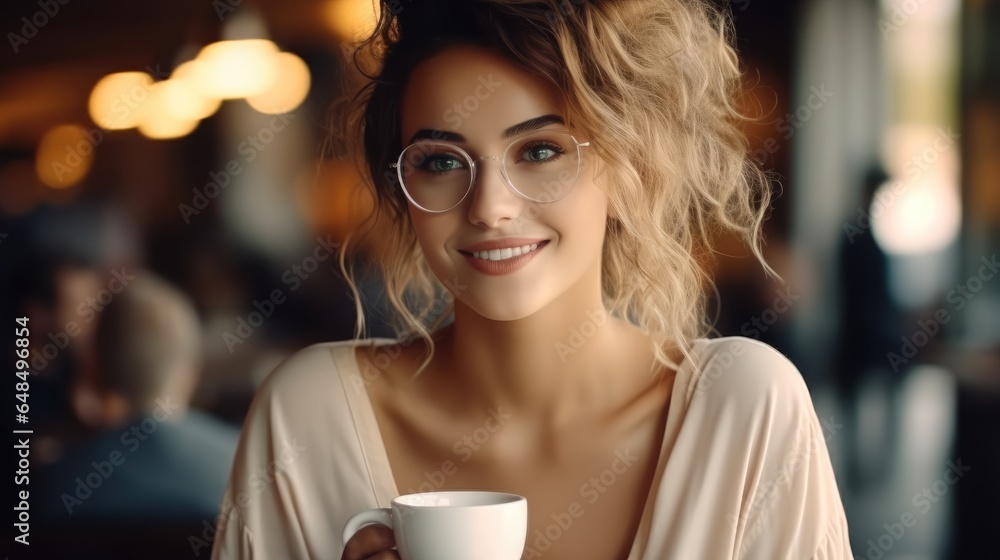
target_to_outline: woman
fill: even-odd
[[[358,110],[345,129],[363,131],[363,157],[378,209],[370,224],[386,243],[376,260],[384,270],[389,302],[403,320],[399,339],[344,341],[311,346],[288,359],[262,384],[246,422],[219,523],[213,558],[398,558],[389,529],[368,525],[344,544],[339,534],[351,513],[383,506],[399,494],[438,489],[482,489],[516,493],[528,497],[529,527],[524,558],[660,559],[665,558],[851,558],[847,526],[820,424],[798,370],[773,348],[745,338],[707,339],[701,258],[710,251],[709,237],[724,227],[739,233],[760,261],[759,230],[769,199],[766,179],[749,161],[733,99],[738,94],[739,70],[726,19],[703,2],[675,0],[562,1],[456,0],[449,2],[385,2],[376,32],[362,47],[378,61],[377,76],[356,99]]]

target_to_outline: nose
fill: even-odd
[[[473,191],[470,195],[471,201],[469,205],[469,219],[471,223],[491,228],[499,227],[503,222],[516,220],[523,207],[523,200],[506,184],[501,174],[499,157],[493,156],[484,156],[478,159],[475,183],[472,187]]]

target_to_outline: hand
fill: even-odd
[[[372,524],[362,528],[355,533],[346,544],[341,560],[400,560],[400,557],[396,551],[390,549],[396,545],[393,530],[381,524]]]

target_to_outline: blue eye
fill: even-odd
[[[522,159],[530,163],[543,163],[559,159],[566,151],[556,144],[545,142],[534,142],[527,145],[522,148]]]
[[[438,156],[429,158],[425,165],[425,168],[430,171],[436,173],[445,173],[454,170],[463,168],[462,162],[455,158],[446,156]]]

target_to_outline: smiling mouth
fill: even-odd
[[[510,259],[529,254],[548,243],[548,239],[541,242],[523,246],[510,248],[470,252],[464,251],[459,251],[466,255],[470,255],[478,259],[486,261],[501,261]]]
[[[470,267],[480,273],[491,276],[502,276],[514,273],[528,265],[549,244],[550,240],[543,240],[535,243],[514,247],[502,248],[479,251],[471,251],[458,250]]]

